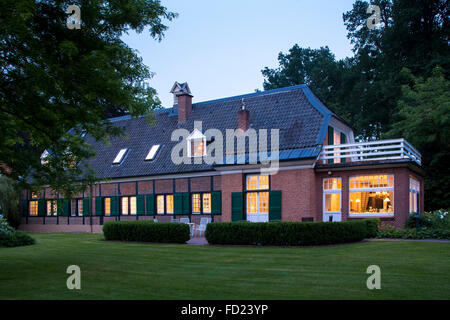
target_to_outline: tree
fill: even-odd
[[[20,225],[19,202],[19,192],[16,188],[16,185],[13,181],[6,177],[0,176],[0,213],[8,222],[12,227],[16,228]]]
[[[98,140],[106,141],[109,137],[121,134],[121,130],[113,126],[108,117],[112,115],[123,114],[151,117],[151,111],[160,104],[154,89],[140,85],[153,76],[135,50],[127,46],[119,37],[131,29],[139,33],[148,30],[153,39],[161,40],[167,27],[162,20],[171,21],[177,14],[170,12],[157,1],[134,0],[126,1],[56,1],[0,0],[0,126],[2,130],[0,146],[0,172],[20,183],[22,187],[34,189],[45,184],[67,195],[83,190],[87,184],[96,180],[95,173],[83,164],[83,160],[96,154],[82,137],[86,133]],[[77,5],[81,10],[81,29],[69,29],[66,23],[71,13],[65,13],[69,5]],[[40,159],[43,151],[47,150],[45,159]]]
[[[403,85],[402,90],[402,96],[398,103],[398,118],[390,131],[384,135],[388,138],[404,137],[416,147],[422,155],[422,164],[426,172],[425,183],[426,207],[430,210],[450,207],[450,169],[447,162],[450,156],[450,81],[446,79],[442,68],[436,67],[429,78],[425,79],[413,76],[409,69],[404,69],[403,73],[411,80],[411,85]]]

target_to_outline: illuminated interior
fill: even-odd
[[[350,213],[393,213],[394,189],[394,180],[393,176],[385,175],[375,175],[371,176],[364,176],[354,177],[350,179]]]

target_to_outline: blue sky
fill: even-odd
[[[351,10],[354,0],[243,0],[239,1],[233,0],[161,0],[162,4],[170,11],[179,13],[179,17],[167,23],[169,27],[162,42],[154,41],[147,31],[140,34],[130,33],[122,38],[130,47],[137,49],[144,62],[155,75],[150,81],[150,85],[156,89],[164,107],[171,107],[173,103],[172,96],[169,92],[175,81],[183,82],[187,81],[194,96],[193,103],[197,102],[254,92],[255,88],[262,89],[263,78],[260,71],[266,66],[273,68],[277,66],[277,56],[280,51],[285,52],[296,43],[303,47],[317,48],[328,45],[338,59],[353,55],[342,18],[344,12]]]

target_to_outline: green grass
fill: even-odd
[[[150,244],[111,242],[104,241],[102,235],[82,234],[33,234],[38,243],[32,246],[11,248],[0,248],[0,299],[450,299],[450,243],[398,242],[377,241],[335,246],[303,248],[228,247]],[[66,267],[73,264],[81,266],[81,290],[67,290],[66,285]],[[372,263],[381,267],[381,290],[368,290],[366,286],[367,275],[366,270]]]

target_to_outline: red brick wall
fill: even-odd
[[[172,179],[167,179],[169,180],[156,180],[155,183],[155,193],[172,193],[173,191],[173,183]]]
[[[138,190],[139,194],[149,194],[153,193],[153,182],[151,181],[140,181],[142,182],[138,182]]]
[[[136,183],[134,182],[129,182],[125,183],[121,183],[120,186],[120,191],[121,195],[136,195]]]
[[[191,178],[191,192],[197,192],[206,191],[210,191],[211,185],[211,178],[209,177],[198,177],[196,178]]]
[[[242,174],[230,174],[228,175],[224,175],[221,177],[222,191],[222,221],[227,222],[231,222],[231,192],[242,192]]]
[[[176,191],[177,193],[182,192],[188,192],[188,179],[176,179]]]
[[[307,217],[314,217],[314,221],[318,221],[315,210],[315,176],[314,169],[304,169],[281,171],[270,177],[271,181],[271,190],[282,190],[282,212],[281,216],[283,221],[301,221],[302,218]]]

